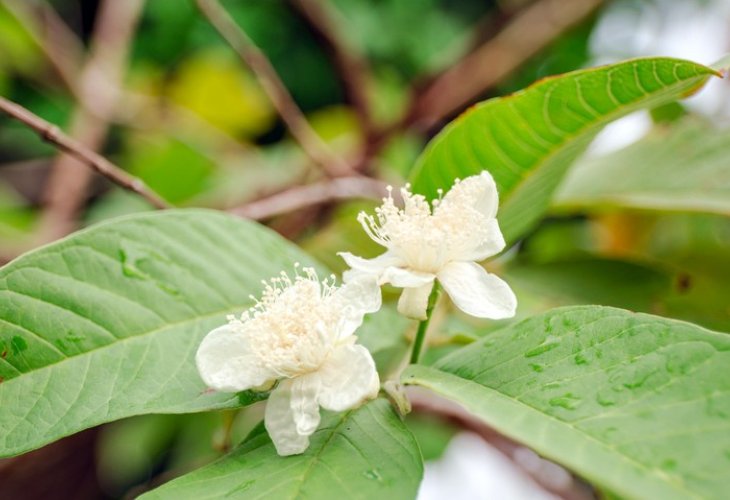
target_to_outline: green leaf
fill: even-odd
[[[435,367],[412,366],[403,374],[404,383],[421,385],[457,402],[502,433],[521,442],[622,497],[651,499],[726,498],[730,455],[730,337],[688,323],[606,307],[590,306],[557,309],[505,328],[441,360]]]
[[[578,71],[543,80],[522,91],[506,97],[491,99],[475,106],[447,126],[429,145],[420,158],[412,175],[413,190],[432,198],[437,197],[437,189],[451,186],[455,178],[465,178],[487,168],[494,177],[500,192],[501,204],[498,217],[506,240],[512,242],[524,235],[541,216],[547,207],[551,196],[571,163],[604,125],[637,109],[654,107],[678,99],[700,88],[711,75],[719,75],[715,70],[687,61],[665,58],[646,58],[633,60],[599,68]]]
[[[571,171],[558,191],[553,205],[555,209],[561,212],[620,210],[639,210],[697,212],[730,215],[730,176],[728,168],[728,158],[730,154],[730,130],[720,130],[696,120],[686,120],[669,127],[658,127],[642,140],[612,154],[583,160]]]
[[[197,372],[193,358],[199,342],[208,331],[225,321],[226,315],[240,312],[250,305],[249,294],[258,294],[262,280],[292,268],[293,262],[312,263],[308,256],[277,235],[256,224],[216,212],[179,210],[132,216],[99,225],[25,255],[0,270],[0,393],[0,456],[15,455],[91,426],[129,416],[148,413],[181,413],[245,405],[263,397],[257,393],[225,394],[208,392]]]
[[[365,499],[381,495],[385,498],[415,498],[423,472],[421,457],[416,441],[387,401],[378,399],[350,412],[339,414],[327,413],[320,427],[310,439],[310,446],[304,454],[287,457],[278,456],[267,434],[256,433],[230,454],[216,462],[168,483],[141,497],[145,499],[220,498],[233,496],[241,498],[312,499],[330,498]]]

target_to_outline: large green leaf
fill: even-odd
[[[688,323],[606,307],[588,306],[557,309],[505,328],[440,360],[434,367],[412,366],[403,374],[404,383],[421,385],[457,402],[496,429],[623,497],[649,499],[726,498],[730,457],[730,337]]]
[[[630,209],[713,213],[730,216],[730,130],[717,129],[696,120],[686,120],[675,125],[659,127],[642,140],[624,149],[604,156],[586,159],[575,166],[557,192],[553,207],[561,212],[590,211],[613,209]]]
[[[137,215],[102,224],[26,255],[0,269],[0,405],[0,456],[18,454],[93,425],[137,414],[188,412],[243,405],[258,397],[246,392],[238,396],[207,391],[195,368],[193,357],[198,344],[207,332],[250,304],[249,294],[259,294],[260,281],[292,268],[293,261],[311,262],[306,255],[274,233],[258,225],[216,212],[193,210]]]
[[[320,427],[311,438],[310,446],[304,454],[279,458],[267,434],[261,433],[249,439],[229,455],[212,464],[168,483],[142,497],[146,499],[213,498],[259,498],[292,499],[308,498],[317,499],[369,499],[379,496],[395,499],[415,498],[423,471],[419,448],[414,438],[386,400],[378,399],[356,410],[341,414],[327,414]]]
[[[506,97],[492,99],[475,106],[451,123],[432,141],[419,159],[412,177],[413,189],[431,198],[436,197],[438,188],[448,188],[456,178],[463,178],[485,169],[492,173],[500,191],[501,201],[499,218],[506,240],[511,242],[523,235],[543,214],[554,191],[571,163],[604,125],[637,109],[656,106],[680,98],[697,89],[712,75],[720,75],[715,70],[687,61],[665,58],[647,58],[586,70],[582,70],[543,80],[522,91]]]

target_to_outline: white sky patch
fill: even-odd
[[[633,0],[619,0],[610,4],[604,11],[591,36],[590,49],[593,56],[590,66],[609,63],[629,58],[647,56],[668,56],[691,60],[710,66],[730,52],[730,0],[647,0],[638,2]],[[682,102],[691,110],[708,117],[719,124],[730,124],[730,80],[712,79],[700,93]],[[625,134],[629,136],[632,131],[627,126]],[[617,128],[613,134],[624,133]]]
[[[651,129],[652,121],[647,111],[638,111],[613,122],[604,128],[593,141],[586,152],[586,156],[600,156],[623,148],[631,144],[644,136]]]
[[[531,478],[500,452],[489,445],[476,434],[463,432],[454,437],[440,460],[425,463],[424,478],[418,496],[418,500],[440,500],[447,499],[472,500],[491,500],[498,499],[521,500],[557,500],[557,497],[547,492],[534,483]]]

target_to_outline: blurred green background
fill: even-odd
[[[368,176],[396,185],[403,183],[424,143],[451,119],[473,102],[518,90],[543,77],[588,66],[641,55],[672,55],[710,64],[730,50],[730,4],[723,0],[617,0],[613,1],[479,0],[239,0],[221,2],[269,60],[313,128],[334,152]],[[175,206],[232,209],[287,189],[320,180],[323,175],[293,139],[257,79],[188,0],[111,1],[4,1],[0,1],[0,94],[52,122],[142,180]],[[711,148],[692,141],[687,162],[675,161],[670,168],[683,176],[685,166],[699,161],[728,166],[730,102],[727,82],[715,82],[696,98],[673,107],[632,116],[612,126],[597,139],[547,220],[515,248],[495,263],[518,294],[522,317],[559,305],[599,303],[686,319],[719,330],[730,331],[730,223],[725,213],[679,209],[649,210],[594,199],[577,204],[568,191],[580,170],[600,169],[600,162],[638,167],[651,151],[615,151],[645,136],[690,133],[698,128],[716,138]],[[218,457],[247,434],[261,416],[261,407],[246,412],[179,416],[144,416],[93,429],[21,457],[0,461],[1,498],[127,498]],[[0,116],[0,258],[2,262],[84,226],[116,216],[151,209],[147,203],[61,156],[24,125]],[[297,242],[336,271],[343,269],[334,252],[349,250],[370,256],[378,253],[352,217],[358,210],[375,206],[373,201],[356,199],[333,201],[265,218],[261,221]],[[472,90],[449,111],[428,115],[428,91],[448,70],[486,46],[492,59],[478,60]],[[456,429],[455,425],[416,415],[408,420],[429,460],[438,458]],[[465,341],[465,318],[440,324],[443,332],[427,355],[432,361]],[[357,71],[344,70],[338,50],[355,62]],[[500,325],[479,325],[484,334]],[[308,5],[320,8],[313,21]],[[461,92],[461,81],[448,91]]]

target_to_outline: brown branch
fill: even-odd
[[[144,4],[144,0],[131,0],[120,2],[113,0],[103,0],[99,7],[89,54],[76,83],[78,105],[73,115],[69,134],[78,145],[91,152],[100,150],[105,143],[109,128],[109,120],[117,104],[122,77],[132,37]],[[78,213],[84,204],[92,177],[91,173],[75,155],[60,155],[52,166],[45,192],[45,206],[39,228],[40,243],[51,241],[74,230]]]
[[[325,0],[289,0],[323,42],[327,50],[330,54],[343,84],[348,98],[357,114],[366,135],[370,134],[373,126],[370,108],[370,101],[368,90],[371,81],[370,72],[366,61],[359,53],[344,32],[346,24],[339,13]]]
[[[416,125],[422,129],[428,129],[440,120],[461,108],[504,79],[531,57],[535,55],[568,29],[583,20],[602,4],[604,0],[542,0],[530,6],[523,12],[515,17],[504,29],[453,66],[449,68],[413,99],[410,109],[402,126]]]
[[[0,97],[0,111],[30,127],[44,140],[81,162],[119,186],[142,196],[154,206],[158,208],[167,208],[171,206],[157,194],[146,186],[143,181],[128,174],[123,170],[110,162],[106,159],[63,133],[58,127],[44,120],[23,107],[4,98]]]
[[[385,184],[380,181],[366,177],[358,176],[356,177],[342,177],[302,186],[297,186],[256,201],[229,210],[230,213],[255,220],[265,219],[315,205],[337,200],[361,198],[379,200],[387,193]]]
[[[334,177],[352,173],[351,167],[343,160],[335,155],[313,129],[277,74],[273,66],[264,54],[235,22],[217,0],[197,0],[198,8],[204,16],[253,72],[292,135],[315,164],[319,165],[327,175]]]

